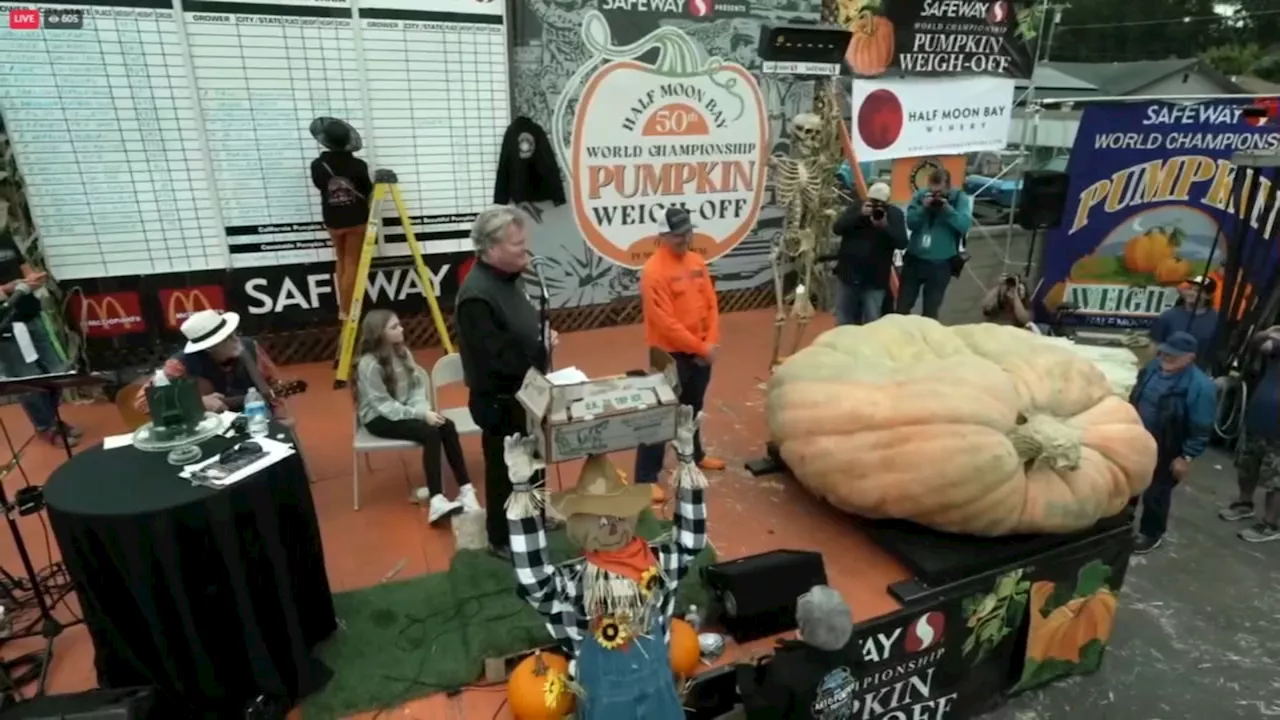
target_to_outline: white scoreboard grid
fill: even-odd
[[[467,250],[466,230],[477,212],[490,204],[501,139],[510,120],[503,3],[472,0],[291,0],[224,2],[201,0],[94,0],[39,6],[45,21],[40,29],[0,29],[0,109],[26,183],[44,253],[55,276],[62,280],[315,262],[333,257],[308,168],[321,149],[307,132],[311,120],[323,114],[347,119],[363,134],[365,161],[395,170],[417,234],[427,253]],[[408,253],[394,209],[389,207],[383,255]],[[0,4],[3,15],[22,6]]]

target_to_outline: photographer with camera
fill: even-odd
[[[952,189],[950,173],[940,167],[930,173],[927,188],[916,193],[906,210],[906,222],[910,237],[903,264],[897,307],[898,313],[909,314],[923,290],[923,316],[937,319],[951,277],[958,276],[966,260],[963,250],[963,238],[972,226],[972,201],[965,193]]]
[[[1030,294],[1021,276],[1005,274],[1001,276],[998,284],[988,290],[983,300],[982,309],[984,319],[988,322],[1025,328],[1031,328],[1032,318],[1028,307],[1030,303]]]
[[[886,183],[875,183],[868,190],[865,201],[851,205],[833,224],[831,232],[841,238],[838,252],[820,259],[837,261],[834,271],[836,281],[835,313],[837,325],[864,324],[877,320],[889,286],[894,251],[906,249],[907,239],[905,217],[901,209],[889,204],[891,191]]]

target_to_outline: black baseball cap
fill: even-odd
[[[658,230],[660,234],[683,234],[692,231],[694,227],[689,212],[681,207],[668,207],[659,222]]]

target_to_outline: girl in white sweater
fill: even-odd
[[[379,437],[412,441],[422,446],[426,489],[418,491],[418,498],[428,498],[428,521],[433,524],[458,512],[479,510],[480,506],[470,481],[458,434],[453,423],[432,409],[428,395],[428,375],[416,362],[404,342],[404,330],[397,316],[392,311],[378,309],[370,311],[362,323],[355,388],[359,423],[371,433]],[[459,486],[457,501],[449,500],[443,495],[442,450],[449,463]]]

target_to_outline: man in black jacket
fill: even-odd
[[[481,430],[485,470],[486,527],[491,550],[505,557],[509,556],[509,534],[504,506],[512,490],[504,456],[503,438],[516,433],[527,434],[525,412],[515,397],[530,367],[546,371],[549,347],[556,345],[556,332],[542,326],[538,311],[526,294],[521,276],[529,261],[527,246],[532,218],[516,207],[498,206],[480,212],[470,232],[478,259],[458,290],[456,305],[456,322],[465,381],[470,391],[469,410]]]
[[[868,190],[867,199],[848,208],[833,224],[832,233],[842,238],[837,253],[822,258],[837,260],[834,272],[836,280],[835,316],[838,325],[865,324],[878,319],[890,281],[894,251],[906,249],[907,243],[905,216],[901,209],[889,203],[890,189],[886,183],[875,183]]]
[[[766,664],[740,664],[737,669],[738,686],[747,720],[807,720],[811,718],[850,718],[855,710],[859,656],[849,648],[853,630],[852,613],[839,592],[826,585],[817,585],[798,599],[796,614],[798,626],[797,640],[783,641]]]

